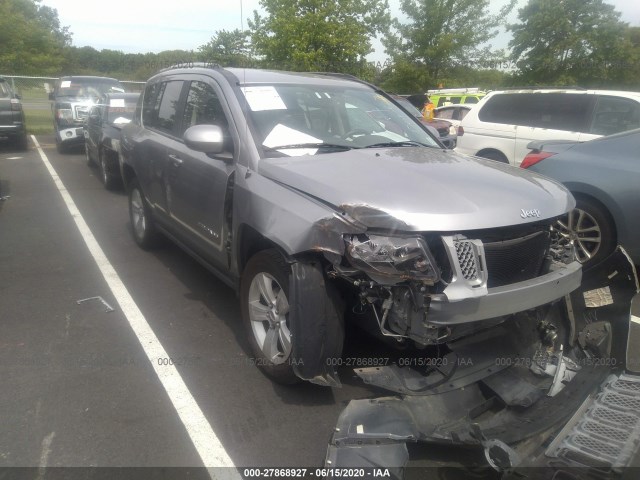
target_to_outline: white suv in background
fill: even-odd
[[[640,127],[640,92],[569,89],[528,89],[491,92],[474,108],[466,115],[458,132],[457,152],[479,156],[515,165],[519,165],[528,152],[527,145],[534,140],[552,140],[557,139],[583,141]]]

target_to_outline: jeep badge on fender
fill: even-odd
[[[521,213],[520,216],[524,219],[528,218],[535,217],[539,218],[541,215],[540,216],[540,211],[537,209],[533,209],[529,210],[521,209]]]

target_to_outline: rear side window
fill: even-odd
[[[439,118],[446,119],[453,119],[454,110],[449,108],[446,108],[436,112],[435,116]]]
[[[479,113],[479,120],[486,122],[497,123],[560,130],[569,131],[586,131],[588,127],[588,121],[594,99],[594,95],[558,93],[526,93],[524,94],[499,94],[490,98]]]
[[[165,131],[169,133],[173,133],[177,122],[177,107],[179,102],[183,84],[183,81],[169,81],[151,85],[146,89],[143,107],[143,119],[145,126]]]
[[[0,81],[0,98],[9,98],[10,96],[10,91],[8,86],[6,82],[2,81]]]
[[[595,111],[591,128],[590,133],[601,135],[608,135],[633,129],[640,128],[640,104],[633,100],[624,98],[607,96],[601,96],[598,100]]]

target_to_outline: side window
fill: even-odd
[[[169,81],[164,84],[164,90],[158,106],[157,121],[156,127],[169,133],[173,133],[177,118],[176,115],[177,107],[182,89],[183,81]]]
[[[479,113],[479,117],[481,121],[569,131],[585,131],[587,121],[592,104],[593,95],[562,93],[529,93],[517,94],[499,94],[489,99]]]
[[[146,87],[143,100],[142,109],[142,119],[145,126],[152,127],[156,125],[157,117],[157,105],[158,99],[162,96],[161,94],[164,84],[160,83],[156,83]]]
[[[453,117],[454,109],[450,108],[444,108],[435,114],[436,117],[444,119],[453,119]]]
[[[633,100],[618,97],[600,96],[598,100],[591,127],[590,133],[601,135],[608,135],[637,128],[640,128],[640,104]]]
[[[181,135],[189,127],[202,124],[217,125],[226,130],[228,123],[220,101],[214,89],[210,84],[199,81],[192,81],[190,86],[182,121]]]
[[[464,104],[475,104],[479,102],[479,101],[478,97],[471,96],[467,96],[465,99]]]
[[[172,134],[176,123],[176,111],[183,85],[183,81],[169,81],[167,82],[162,82],[151,85],[146,89],[143,104],[143,122],[147,127],[160,129]]]
[[[481,109],[478,115],[480,120],[484,122],[507,124],[520,124],[520,117],[531,117],[530,106],[527,100],[532,95],[508,94],[497,94],[490,98]]]

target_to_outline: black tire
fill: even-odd
[[[93,159],[90,154],[88,145],[85,142],[85,154],[88,167],[89,166],[93,166],[95,163]]]
[[[262,251],[253,256],[247,264],[241,279],[240,294],[242,321],[255,358],[255,364],[271,379],[278,384],[291,385],[301,382],[294,372],[291,360],[292,342],[288,318],[289,284],[290,268],[276,249]],[[256,306],[250,311],[250,303]],[[264,321],[258,320],[264,314]],[[259,340],[263,340],[261,347]],[[260,289],[260,285],[266,286]]]
[[[107,164],[104,149],[99,149],[98,156],[100,177],[105,189],[109,190],[113,190],[118,189],[120,185],[119,178],[109,171]]]
[[[55,133],[56,139],[56,148],[57,152],[61,154],[65,154],[69,151],[67,146],[63,144],[61,140],[59,140],[59,136],[57,132]]]
[[[142,249],[150,249],[158,244],[159,235],[152,218],[151,210],[139,184],[137,179],[133,179],[130,184],[129,197],[129,216],[134,240]]]
[[[599,202],[587,197],[576,196],[576,208],[564,219],[558,222],[558,230],[564,242],[573,241],[575,245],[578,259],[585,268],[599,263],[613,252],[617,244],[616,229],[610,214]]]
[[[507,158],[501,153],[497,151],[490,151],[486,152],[483,152],[477,155],[480,157],[508,164],[509,163]]]
[[[16,137],[15,143],[18,150],[23,151],[27,150],[28,148],[28,137],[26,133]]]

